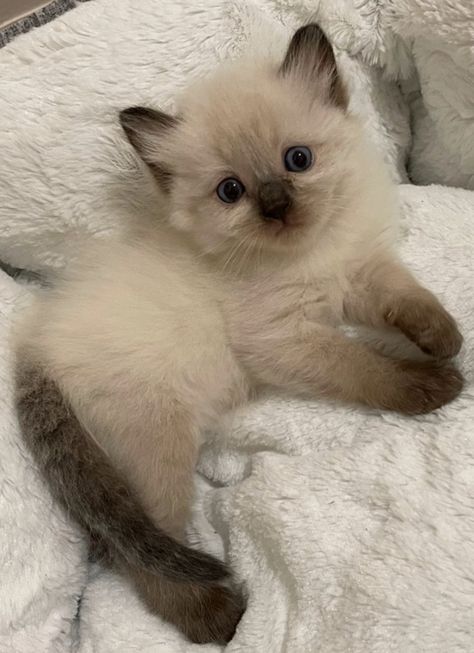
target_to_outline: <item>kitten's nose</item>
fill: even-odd
[[[287,213],[292,203],[291,197],[283,182],[277,181],[270,181],[261,184],[258,191],[258,204],[262,217],[266,220],[278,220],[284,222]]]

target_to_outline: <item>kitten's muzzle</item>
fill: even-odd
[[[270,181],[261,184],[258,191],[257,200],[258,205],[262,218],[267,221],[279,221],[285,223],[287,214],[292,205],[292,198],[285,184],[280,181]]]

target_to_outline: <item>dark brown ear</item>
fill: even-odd
[[[119,115],[120,122],[128,139],[140,156],[150,168],[157,180],[164,190],[168,190],[171,180],[172,173],[160,159],[160,141],[169,130],[175,128],[179,122],[177,118],[161,111],[138,106],[122,110]]]
[[[346,89],[338,73],[337,66],[332,46],[321,28],[317,24],[311,23],[298,29],[293,36],[280,69],[280,74],[299,76],[304,81],[309,84],[317,80],[323,84],[317,85],[323,88],[328,100],[335,105],[347,110],[348,98]]]

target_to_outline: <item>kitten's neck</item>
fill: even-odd
[[[329,225],[317,238],[302,239],[278,250],[258,248],[241,252],[232,248],[220,251],[202,254],[202,258],[212,272],[229,280],[246,281],[253,281],[276,274],[287,276],[294,273],[298,274],[306,269],[327,271],[335,267],[337,268],[353,255],[354,249],[358,249],[357,235],[349,230],[341,228],[338,221],[334,221],[333,225]]]
[[[293,249],[286,252],[280,252],[256,250],[245,252],[239,256],[235,254],[232,250],[215,253],[204,254],[203,258],[208,266],[212,271],[220,276],[230,280],[247,281],[254,280],[259,277],[269,275],[295,266],[298,262],[303,260],[307,254],[303,255],[298,249]]]

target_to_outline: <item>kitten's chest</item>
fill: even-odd
[[[336,279],[326,279],[318,282],[302,285],[300,300],[295,307],[295,311],[297,318],[309,323],[323,323],[329,325],[336,326],[341,322],[342,314],[342,303],[343,297],[341,285]]]
[[[290,278],[278,277],[265,279],[249,283],[236,284],[230,294],[231,299],[227,306],[227,311],[232,327],[241,333],[257,331],[261,334],[276,330],[284,330],[294,334],[310,329],[317,323],[333,326],[340,324],[342,320],[343,304],[343,283],[338,275],[330,277],[308,278]]]

